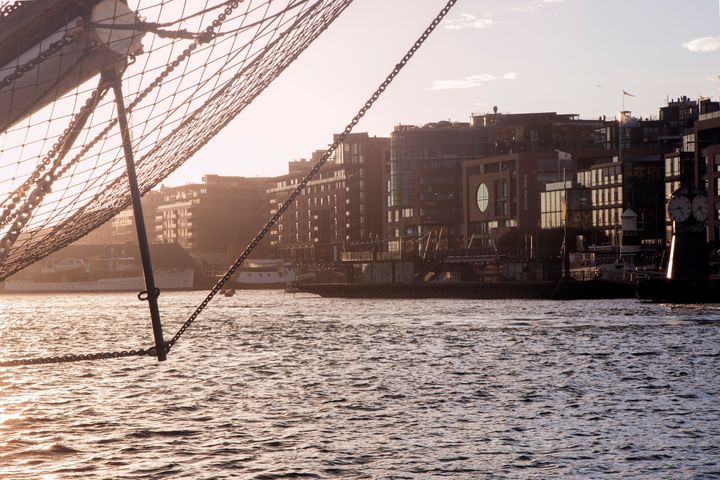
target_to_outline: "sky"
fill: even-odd
[[[472,113],[490,112],[495,105],[503,113],[550,111],[579,114],[583,118],[614,117],[623,105],[635,116],[654,117],[668,99],[682,96],[718,98],[720,67],[720,0],[459,0],[446,18],[354,131],[388,137],[396,124],[420,125],[441,120],[468,121]],[[275,176],[286,174],[288,161],[309,157],[314,150],[324,149],[347,123],[439,11],[446,0],[355,0],[318,40],[222,132],[163,183],[168,186],[200,181],[203,175]],[[634,96],[623,96],[623,89]]]

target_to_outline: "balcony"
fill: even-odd
[[[717,112],[712,112],[706,113],[699,115],[698,120],[699,121],[709,120],[711,119],[720,118],[720,111],[715,111]]]

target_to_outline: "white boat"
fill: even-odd
[[[249,261],[244,265],[239,268],[234,278],[235,287],[247,289],[284,289],[289,284],[295,283],[298,279],[297,271],[293,265],[282,260],[267,259],[265,260],[255,260]]]

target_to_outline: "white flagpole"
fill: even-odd
[[[619,134],[618,133],[619,138],[618,149],[618,163],[622,164],[622,137],[623,129],[622,131],[623,124],[623,120],[625,108],[625,92],[623,89],[622,96],[622,110],[618,117],[619,126],[618,130]]]

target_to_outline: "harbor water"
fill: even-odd
[[[0,369],[0,478],[22,479],[169,478],[213,479],[332,478],[720,478],[720,305],[678,306],[622,301],[346,300],[287,294],[277,291],[238,291],[234,296],[215,299],[162,363],[146,358]],[[146,304],[131,294],[0,295],[0,356],[6,359],[42,355],[131,349],[153,345]],[[203,292],[162,293],[160,303],[166,336],[171,336],[202,298]]]

